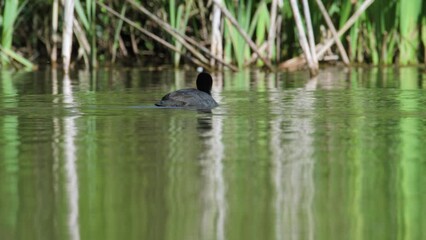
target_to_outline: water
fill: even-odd
[[[416,68],[386,69],[352,69],[328,68],[313,80],[305,72],[269,74],[256,71],[216,75],[213,96],[221,105],[210,113],[191,110],[154,108],[153,103],[170,91],[195,85],[195,73],[182,71],[104,70],[91,74],[85,71],[76,71],[68,78],[55,71],[23,72],[0,71],[0,239],[293,239],[425,239],[426,186],[426,75]]]

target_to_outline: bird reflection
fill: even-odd
[[[201,136],[205,136],[205,134],[208,134],[212,129],[212,111],[210,110],[197,110],[198,113],[197,118],[197,130],[199,131],[200,135]]]
[[[204,150],[199,157],[202,168],[203,184],[203,190],[202,194],[203,198],[203,204],[205,207],[202,212],[201,221],[201,228],[203,235],[200,239],[212,239],[221,240],[225,239],[225,228],[227,212],[226,191],[226,184],[223,171],[224,167],[223,161],[224,157],[224,145],[222,140],[223,122],[223,115],[213,115],[210,110],[199,110],[197,116],[197,130],[199,133],[199,139],[203,142]]]

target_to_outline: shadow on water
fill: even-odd
[[[158,108],[153,105],[165,92],[194,86],[196,72],[179,71],[101,70],[96,72],[76,71],[68,77],[57,71],[17,73],[0,70],[0,239],[324,239],[415,239],[425,239],[423,214],[426,195],[422,187],[426,182],[424,175],[426,150],[422,146],[426,139],[425,89],[426,75],[416,68],[354,69],[328,68],[311,80],[306,72],[266,74],[258,71],[226,72],[214,74],[213,96],[220,106],[209,111]]]

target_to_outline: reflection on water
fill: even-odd
[[[69,229],[70,239],[75,240],[80,239],[79,227],[78,218],[79,207],[78,202],[79,197],[78,184],[78,176],[76,168],[76,152],[75,139],[77,135],[77,130],[75,122],[78,117],[76,116],[65,116],[64,119],[64,154],[65,162],[66,180],[67,198],[69,202],[68,207],[68,223]],[[63,103],[69,106],[75,105],[75,102],[72,90],[71,81],[68,75],[64,75],[63,84],[63,95],[64,93]]]
[[[0,71],[0,239],[394,239],[425,239],[424,221],[426,193],[423,189],[426,151],[422,146],[426,139],[425,89],[426,77],[418,68],[386,69],[350,69],[329,68],[312,80],[305,72],[268,74],[257,71],[215,73],[212,95],[221,105],[211,111],[154,108],[152,104],[166,92],[195,85],[195,72],[175,71],[147,72],[135,70],[103,70],[96,72],[78,71],[68,76],[56,71],[18,72]]]

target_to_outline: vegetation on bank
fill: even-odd
[[[297,67],[304,63],[307,56],[318,57],[320,61],[341,61],[356,64],[368,63],[377,65],[426,63],[426,4],[421,0],[300,0],[154,0],[150,1],[136,0],[68,0],[65,7],[60,0],[0,0],[1,65],[32,68],[37,64],[50,63],[54,65],[65,63],[68,47],[71,53],[70,58],[71,64],[83,64],[94,67],[98,64],[161,64],[168,63],[176,66],[187,63],[216,68],[227,67],[234,69],[252,65],[286,68]],[[366,2],[372,2],[357,17],[347,32],[340,31],[351,19]],[[321,48],[334,39],[338,44],[328,48]],[[73,44],[69,45],[67,37]]]

